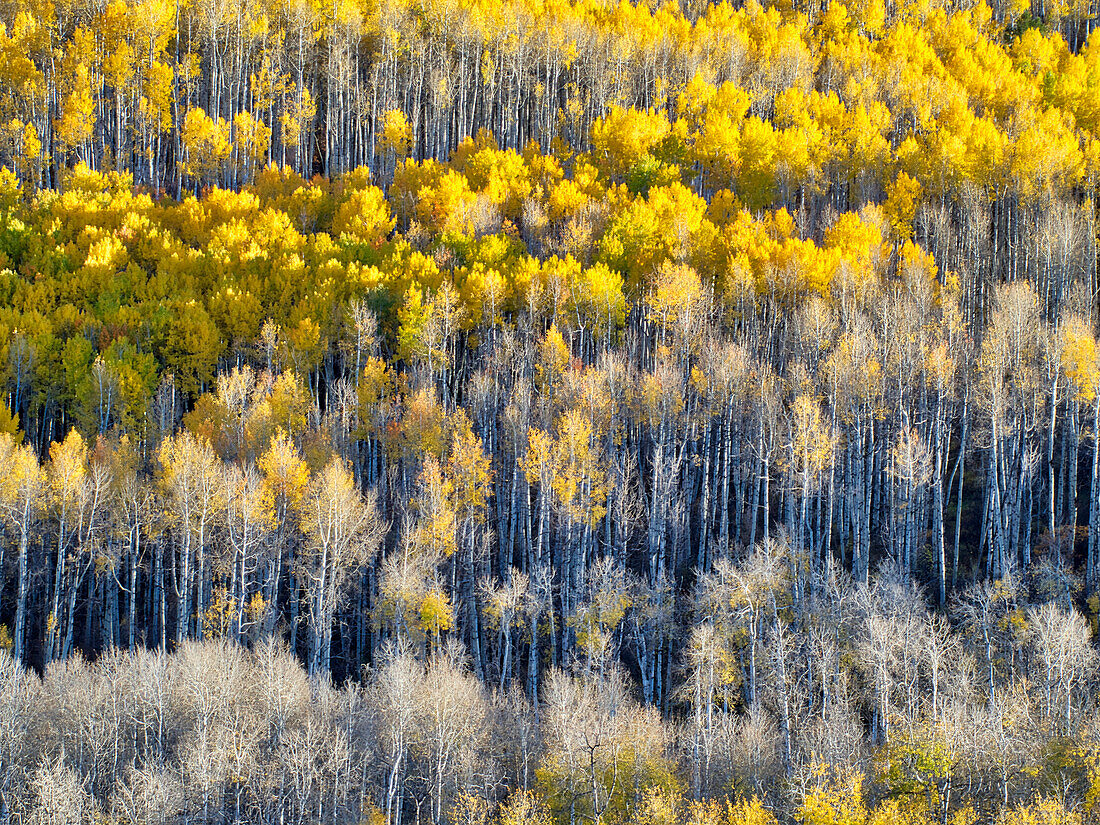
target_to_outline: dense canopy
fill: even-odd
[[[278,822],[650,825],[1090,823],[1100,816],[1100,658],[1100,378],[1096,213],[1100,150],[1100,41],[1092,2],[638,2],[598,0],[180,0],[0,0],[0,822]]]

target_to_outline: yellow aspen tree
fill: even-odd
[[[194,107],[187,111],[181,131],[181,139],[184,150],[184,157],[181,161],[183,172],[201,183],[209,185],[216,183],[232,151],[232,145],[229,138],[230,124],[225,121],[214,121],[202,108]]]
[[[291,538],[292,515],[301,505],[310,481],[310,471],[291,438],[285,430],[277,429],[267,448],[259,459],[258,464],[271,505],[274,519],[274,533],[272,539],[272,551],[268,557],[260,592],[265,604],[270,605],[262,630],[266,635],[274,629],[276,615],[274,608],[278,601],[280,584],[283,578],[284,562],[289,568],[289,581],[287,597],[291,614],[290,629],[292,644],[297,640],[299,593],[296,566]]]
[[[235,115],[232,122],[233,148],[235,153],[237,174],[236,181],[239,186],[252,181],[257,168],[261,168],[270,148],[271,128],[260,119],[256,118],[249,112],[245,111]]]
[[[463,573],[460,588],[464,607],[469,646],[478,676],[483,674],[480,619],[477,584],[482,577],[480,552],[487,537],[485,530],[492,476],[491,458],[485,452],[481,438],[475,433],[465,412],[459,409],[452,414],[454,431],[450,452],[448,475],[452,481],[453,497],[457,531],[456,546],[460,549]]]
[[[25,654],[27,614],[30,591],[30,546],[37,519],[43,504],[46,480],[45,475],[31,446],[27,445],[19,446],[13,437],[7,434],[0,434],[0,465],[6,469],[0,475],[0,519],[18,535],[18,579],[15,624],[12,634],[11,656],[17,661],[22,661]]]
[[[52,443],[47,474],[49,503],[56,521],[57,540],[55,551],[53,584],[50,591],[44,650],[44,659],[47,664],[60,655],[59,639],[63,618],[62,611],[63,599],[68,588],[72,587],[68,567],[77,563],[78,559],[73,547],[74,538],[73,533],[79,531],[84,514],[84,502],[86,491],[88,451],[81,435],[74,428],[62,443]]]
[[[309,603],[309,645],[308,668],[311,675],[327,671],[329,667],[333,626],[336,610],[345,596],[351,577],[376,551],[381,542],[385,527],[377,509],[373,493],[365,499],[347,465],[338,457],[333,457],[312,479],[300,505],[302,531],[306,538],[305,551],[299,559],[298,568]]]

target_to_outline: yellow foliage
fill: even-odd
[[[921,193],[921,186],[919,182],[904,172],[899,172],[889,192],[883,207],[883,212],[886,216],[895,237],[900,240],[908,240],[913,232],[913,220],[915,216]]]
[[[552,324],[539,346],[539,359],[536,365],[536,374],[541,385],[547,390],[551,390],[560,379],[570,364],[571,356],[569,349],[561,333],[556,326]]]
[[[1049,797],[1042,797],[1028,804],[1020,804],[1001,812],[996,821],[997,825],[1080,825],[1082,821],[1081,812],[1073,810],[1068,810],[1056,799]]]
[[[391,447],[399,449],[406,457],[414,458],[429,456],[438,459],[443,455],[445,443],[444,435],[445,413],[433,392],[424,389],[405,399],[405,408],[399,423],[395,423],[391,429]]]
[[[731,825],[778,825],[776,817],[770,810],[766,809],[760,799],[755,796],[749,799],[740,798],[728,804],[728,814]]]
[[[382,119],[382,127],[379,133],[379,150],[384,153],[392,153],[398,160],[402,160],[411,153],[414,143],[414,138],[411,127],[403,111],[396,109],[392,109],[385,112]]]
[[[568,410],[558,422],[558,435],[555,446],[555,459],[553,487],[557,500],[571,522],[595,527],[606,513],[607,476],[596,434],[589,419],[580,411]]]
[[[241,112],[234,116],[233,123],[234,144],[237,150],[240,165],[247,178],[251,177],[252,169],[258,166],[262,167],[270,146],[271,130],[262,120],[255,118],[248,112]]]
[[[418,516],[411,542],[417,548],[427,552],[434,558],[445,558],[453,555],[456,549],[456,515],[454,507],[454,483],[443,467],[433,455],[426,455],[418,481],[419,491],[414,503]]]
[[[865,216],[845,212],[826,233],[825,246],[838,251],[849,268],[857,283],[866,283],[873,279],[885,255],[883,235],[881,227],[874,219],[876,215],[867,215],[872,220],[865,220]]]
[[[447,595],[437,590],[430,590],[419,604],[418,611],[418,618],[419,626],[424,632],[436,637],[454,626],[454,613]]]
[[[758,797],[754,796],[749,799],[740,796],[735,799],[692,801],[687,804],[686,816],[680,820],[686,825],[778,825],[778,821],[774,813],[770,811]]]
[[[489,801],[483,797],[463,790],[453,804],[449,816],[451,825],[488,825],[491,808]]]
[[[70,149],[78,147],[89,141],[93,136],[97,120],[96,107],[96,100],[93,90],[89,67],[83,63],[79,63],[73,72],[70,90],[64,100],[61,116],[55,124],[59,141],[64,146]]]
[[[0,435],[7,435],[12,437],[16,443],[21,443],[23,437],[23,433],[19,428],[19,415],[12,412],[4,400],[0,397]]]
[[[458,508],[480,521],[484,521],[492,474],[491,458],[485,452],[481,438],[473,431],[468,418],[462,410],[457,410],[453,416],[452,428],[454,432],[450,453],[449,474],[453,481],[454,498]]]
[[[1069,315],[1061,326],[1061,366],[1077,397],[1088,404],[1096,397],[1100,380],[1100,366],[1096,341],[1088,322],[1076,315]]]
[[[301,500],[309,483],[310,477],[308,468],[285,431],[277,430],[268,448],[259,459],[258,465],[273,496],[286,501],[290,506],[296,506]]]
[[[49,484],[52,496],[62,507],[70,507],[79,501],[87,474],[88,449],[80,433],[74,427],[61,443],[53,442],[50,447]]]
[[[0,514],[18,531],[28,531],[31,525],[28,519],[34,516],[40,504],[39,499],[46,478],[31,445],[20,445],[11,434],[0,433],[0,466],[5,469],[0,475]]]
[[[357,243],[378,246],[394,228],[395,222],[382,190],[372,186],[354,189],[346,195],[345,199],[337,208],[333,221],[332,231],[334,235],[343,236]]]
[[[671,126],[667,115],[660,113],[612,106],[605,117],[592,123],[590,138],[597,165],[608,174],[620,178],[646,156],[653,153],[670,132]]]
[[[674,789],[669,789],[659,786],[647,788],[643,793],[641,801],[631,820],[631,825],[678,825],[681,821],[681,810],[683,806],[683,801],[679,793]]]
[[[188,110],[181,132],[181,138],[185,151],[183,170],[187,174],[211,183],[220,173],[232,150],[232,146],[229,139],[229,123],[222,120],[215,122],[202,108],[195,107]]]
[[[205,612],[202,618],[204,634],[205,638],[221,638],[227,634],[232,625],[237,607],[235,599],[231,597],[224,586],[215,587],[212,601]]]
[[[497,819],[498,825],[551,825],[552,821],[549,810],[543,801],[533,792],[525,790],[517,790],[510,795],[500,808]]]
[[[863,774],[853,768],[843,767],[835,768],[819,765],[812,769],[811,785],[797,811],[799,818],[807,825],[864,825],[869,815],[863,800]]]

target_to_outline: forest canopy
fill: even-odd
[[[1100,147],[1100,42],[1093,3],[1082,0],[618,3],[607,0],[258,0],[0,0],[0,823],[371,823],[375,825],[948,825],[1085,825],[1100,820],[1100,376],[1096,216]]]

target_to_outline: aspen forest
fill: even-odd
[[[1100,821],[1100,39],[1092,0],[197,0],[0,0],[0,825],[1097,825]]]

